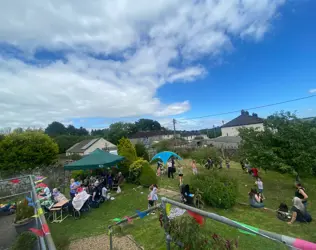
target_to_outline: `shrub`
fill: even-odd
[[[88,175],[89,177],[89,171],[79,170],[75,170],[71,172],[71,178],[72,178],[76,180],[81,180],[83,181]]]
[[[157,184],[158,182],[156,174],[154,170],[149,165],[147,166],[143,166],[139,180],[140,184],[145,187],[148,187],[153,184]]]
[[[20,234],[15,242],[11,248],[11,250],[22,250],[20,249],[27,250],[33,250],[34,248],[35,243],[37,239],[37,238],[33,233],[29,232],[24,232]]]
[[[150,168],[149,162],[145,160],[141,158],[142,159],[139,159],[130,165],[129,172],[129,179],[128,177],[129,182],[136,184],[140,184],[140,176],[143,168]]]
[[[223,250],[230,250],[237,249],[238,244],[237,240],[228,240],[216,234],[209,232],[206,227],[201,227],[192,217],[186,216],[181,216],[169,221],[168,227],[170,234],[175,242],[180,242],[184,245],[184,249],[195,250],[193,249],[206,250],[210,249]]]
[[[25,199],[17,203],[16,215],[15,219],[15,223],[20,223],[30,218],[34,215],[34,209],[33,207],[28,205],[28,201]]]
[[[203,192],[202,197],[205,202],[209,205],[214,207],[227,209],[232,207],[235,205],[237,197],[237,184],[236,180],[226,176],[220,175],[216,172],[214,170],[210,176],[202,175],[198,175],[194,176],[191,180],[191,185],[193,190],[198,189]]]
[[[121,171],[123,175],[125,175],[129,173],[129,168],[132,163],[137,160],[137,156],[136,151],[134,146],[129,139],[125,138],[121,138],[117,146],[118,148],[118,154],[125,157],[124,161],[119,164],[120,171]]]
[[[137,143],[136,145],[135,143],[135,148],[137,156],[142,158],[147,161],[149,161],[149,156],[147,151],[145,145],[141,143]]]
[[[189,148],[178,148],[176,151],[177,154],[183,158],[187,159],[190,158],[191,158],[191,153],[192,155],[193,150]]]
[[[220,164],[221,160],[221,155],[219,150],[215,148],[211,147],[207,147],[209,148],[200,148],[195,151],[192,152],[191,156],[197,163],[201,164],[201,165],[205,163],[208,157],[211,157],[212,160],[215,165],[216,166]]]

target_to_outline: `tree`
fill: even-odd
[[[316,126],[311,122],[307,122],[297,118],[295,115],[289,112],[281,112],[268,117],[264,123],[264,131],[260,131],[246,128],[240,129],[240,135],[242,139],[240,147],[242,154],[250,161],[252,165],[266,169],[271,169],[284,172],[295,172],[301,175],[308,175],[312,173],[312,169],[316,164]]]
[[[136,132],[136,129],[134,124],[130,123],[117,122],[110,125],[109,130],[108,137],[109,141],[115,144],[117,144],[120,139],[124,137],[128,138],[127,137]]]
[[[0,143],[0,169],[3,170],[17,172],[24,170],[31,169],[38,167],[47,166],[53,163],[57,160],[58,151],[58,147],[56,143],[47,135],[42,132],[25,132],[21,133],[13,133],[6,136]]]
[[[60,135],[67,134],[67,130],[65,126],[61,123],[55,121],[48,125],[49,126],[45,129],[45,133],[49,135],[50,136],[55,136]]]
[[[145,160],[149,161],[149,156],[145,146],[143,143],[137,143],[136,145],[135,143],[135,148],[137,156],[143,158]]]
[[[17,128],[13,130],[13,133],[23,133],[23,128]]]
[[[77,135],[77,129],[72,125],[68,125],[67,129],[66,130],[68,135]]]
[[[137,160],[137,156],[136,151],[134,146],[129,139],[123,137],[123,138],[120,139],[118,145],[117,144],[118,150],[118,154],[125,157],[124,161],[120,164],[121,168],[121,171],[126,174],[129,170],[129,166],[135,161]]]
[[[136,122],[135,123],[138,132],[139,131],[160,131],[162,128],[159,122],[149,119],[141,119]]]

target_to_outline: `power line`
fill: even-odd
[[[316,97],[316,94],[312,95],[311,95],[299,98],[289,100],[275,103],[259,106],[248,108],[242,110],[252,110],[264,108],[278,105],[287,103],[294,102],[302,100],[311,98]],[[204,118],[218,116],[225,115],[229,114],[238,113],[241,111],[239,110],[234,110],[236,111],[231,111],[227,112],[212,114],[198,117],[194,117],[182,119],[179,120],[191,120]]]

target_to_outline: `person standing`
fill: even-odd
[[[72,200],[75,196],[76,192],[76,190],[78,187],[74,179],[72,178],[70,181],[70,197]]]
[[[170,162],[169,160],[167,164],[168,168],[168,178],[171,178],[172,176],[172,180],[174,178],[173,173],[173,169],[171,160]]]
[[[179,181],[180,187],[182,185],[183,179],[183,167],[181,164],[178,168]]]
[[[307,201],[308,197],[306,193],[305,188],[301,185],[302,184],[297,182],[296,185],[295,183],[297,189],[295,193],[295,197],[299,197],[297,198],[301,199],[302,202],[305,208],[307,207]]]
[[[197,170],[196,162],[194,159],[192,162],[192,167],[193,175],[196,175],[198,173]]]
[[[264,195],[263,194],[263,183],[260,177],[257,177],[257,179],[255,183],[257,185],[259,194],[260,194],[263,200],[265,199]]]

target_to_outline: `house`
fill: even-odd
[[[239,136],[239,129],[242,128],[254,128],[262,131],[264,128],[263,124],[264,120],[264,119],[258,117],[258,115],[254,113],[251,116],[248,111],[241,110],[241,115],[240,115],[234,119],[225,124],[221,127],[222,136]]]
[[[142,132],[138,132],[133,135],[129,137],[130,140],[133,144],[142,143],[145,145],[150,145],[157,142],[164,140],[173,139],[174,137],[174,132],[170,131],[149,131],[145,132],[140,131]],[[176,134],[176,137],[180,137],[180,134]]]
[[[93,139],[90,139],[84,140],[74,145],[66,151],[66,156],[68,156],[76,154],[83,156],[83,155],[87,155],[94,151],[96,149],[106,150],[107,151],[113,154],[117,154],[117,146],[109,142],[102,138],[97,138]]]
[[[213,146],[217,148],[232,149],[237,149],[241,141],[241,137],[239,136],[221,136],[216,138],[210,139],[207,142],[207,144]]]
[[[185,140],[190,142],[197,139],[200,140],[204,140],[208,139],[208,136],[204,134],[202,134],[198,131],[183,131],[181,134],[181,138]]]

